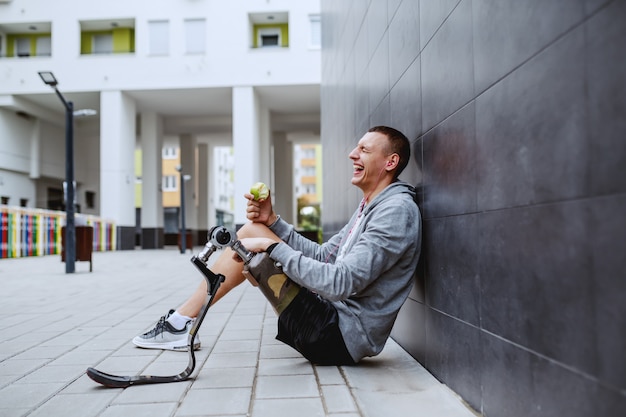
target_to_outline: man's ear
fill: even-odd
[[[392,170],[396,168],[399,162],[399,155],[394,153],[390,155],[388,159],[385,167],[387,171],[388,171]]]

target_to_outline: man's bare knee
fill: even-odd
[[[264,237],[268,237],[278,239],[276,235],[264,224],[252,222],[248,222],[241,227],[237,232],[237,237],[240,239],[245,238]]]

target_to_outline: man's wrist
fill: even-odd
[[[267,247],[266,252],[269,254],[267,255],[271,254],[272,250],[277,246],[279,242],[275,242],[268,246],[268,249]]]
[[[269,218],[267,222],[266,221],[266,226],[270,228],[276,224],[280,218],[280,215],[276,215],[275,213],[272,213]]]

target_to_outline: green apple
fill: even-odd
[[[250,194],[254,196],[254,200],[263,200],[269,197],[269,189],[265,183],[261,182],[257,182],[252,186],[250,190]]]

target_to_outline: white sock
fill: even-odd
[[[179,330],[184,328],[188,321],[192,320],[192,318],[185,316],[182,315],[176,311],[170,315],[167,319],[168,322],[175,328]]]

